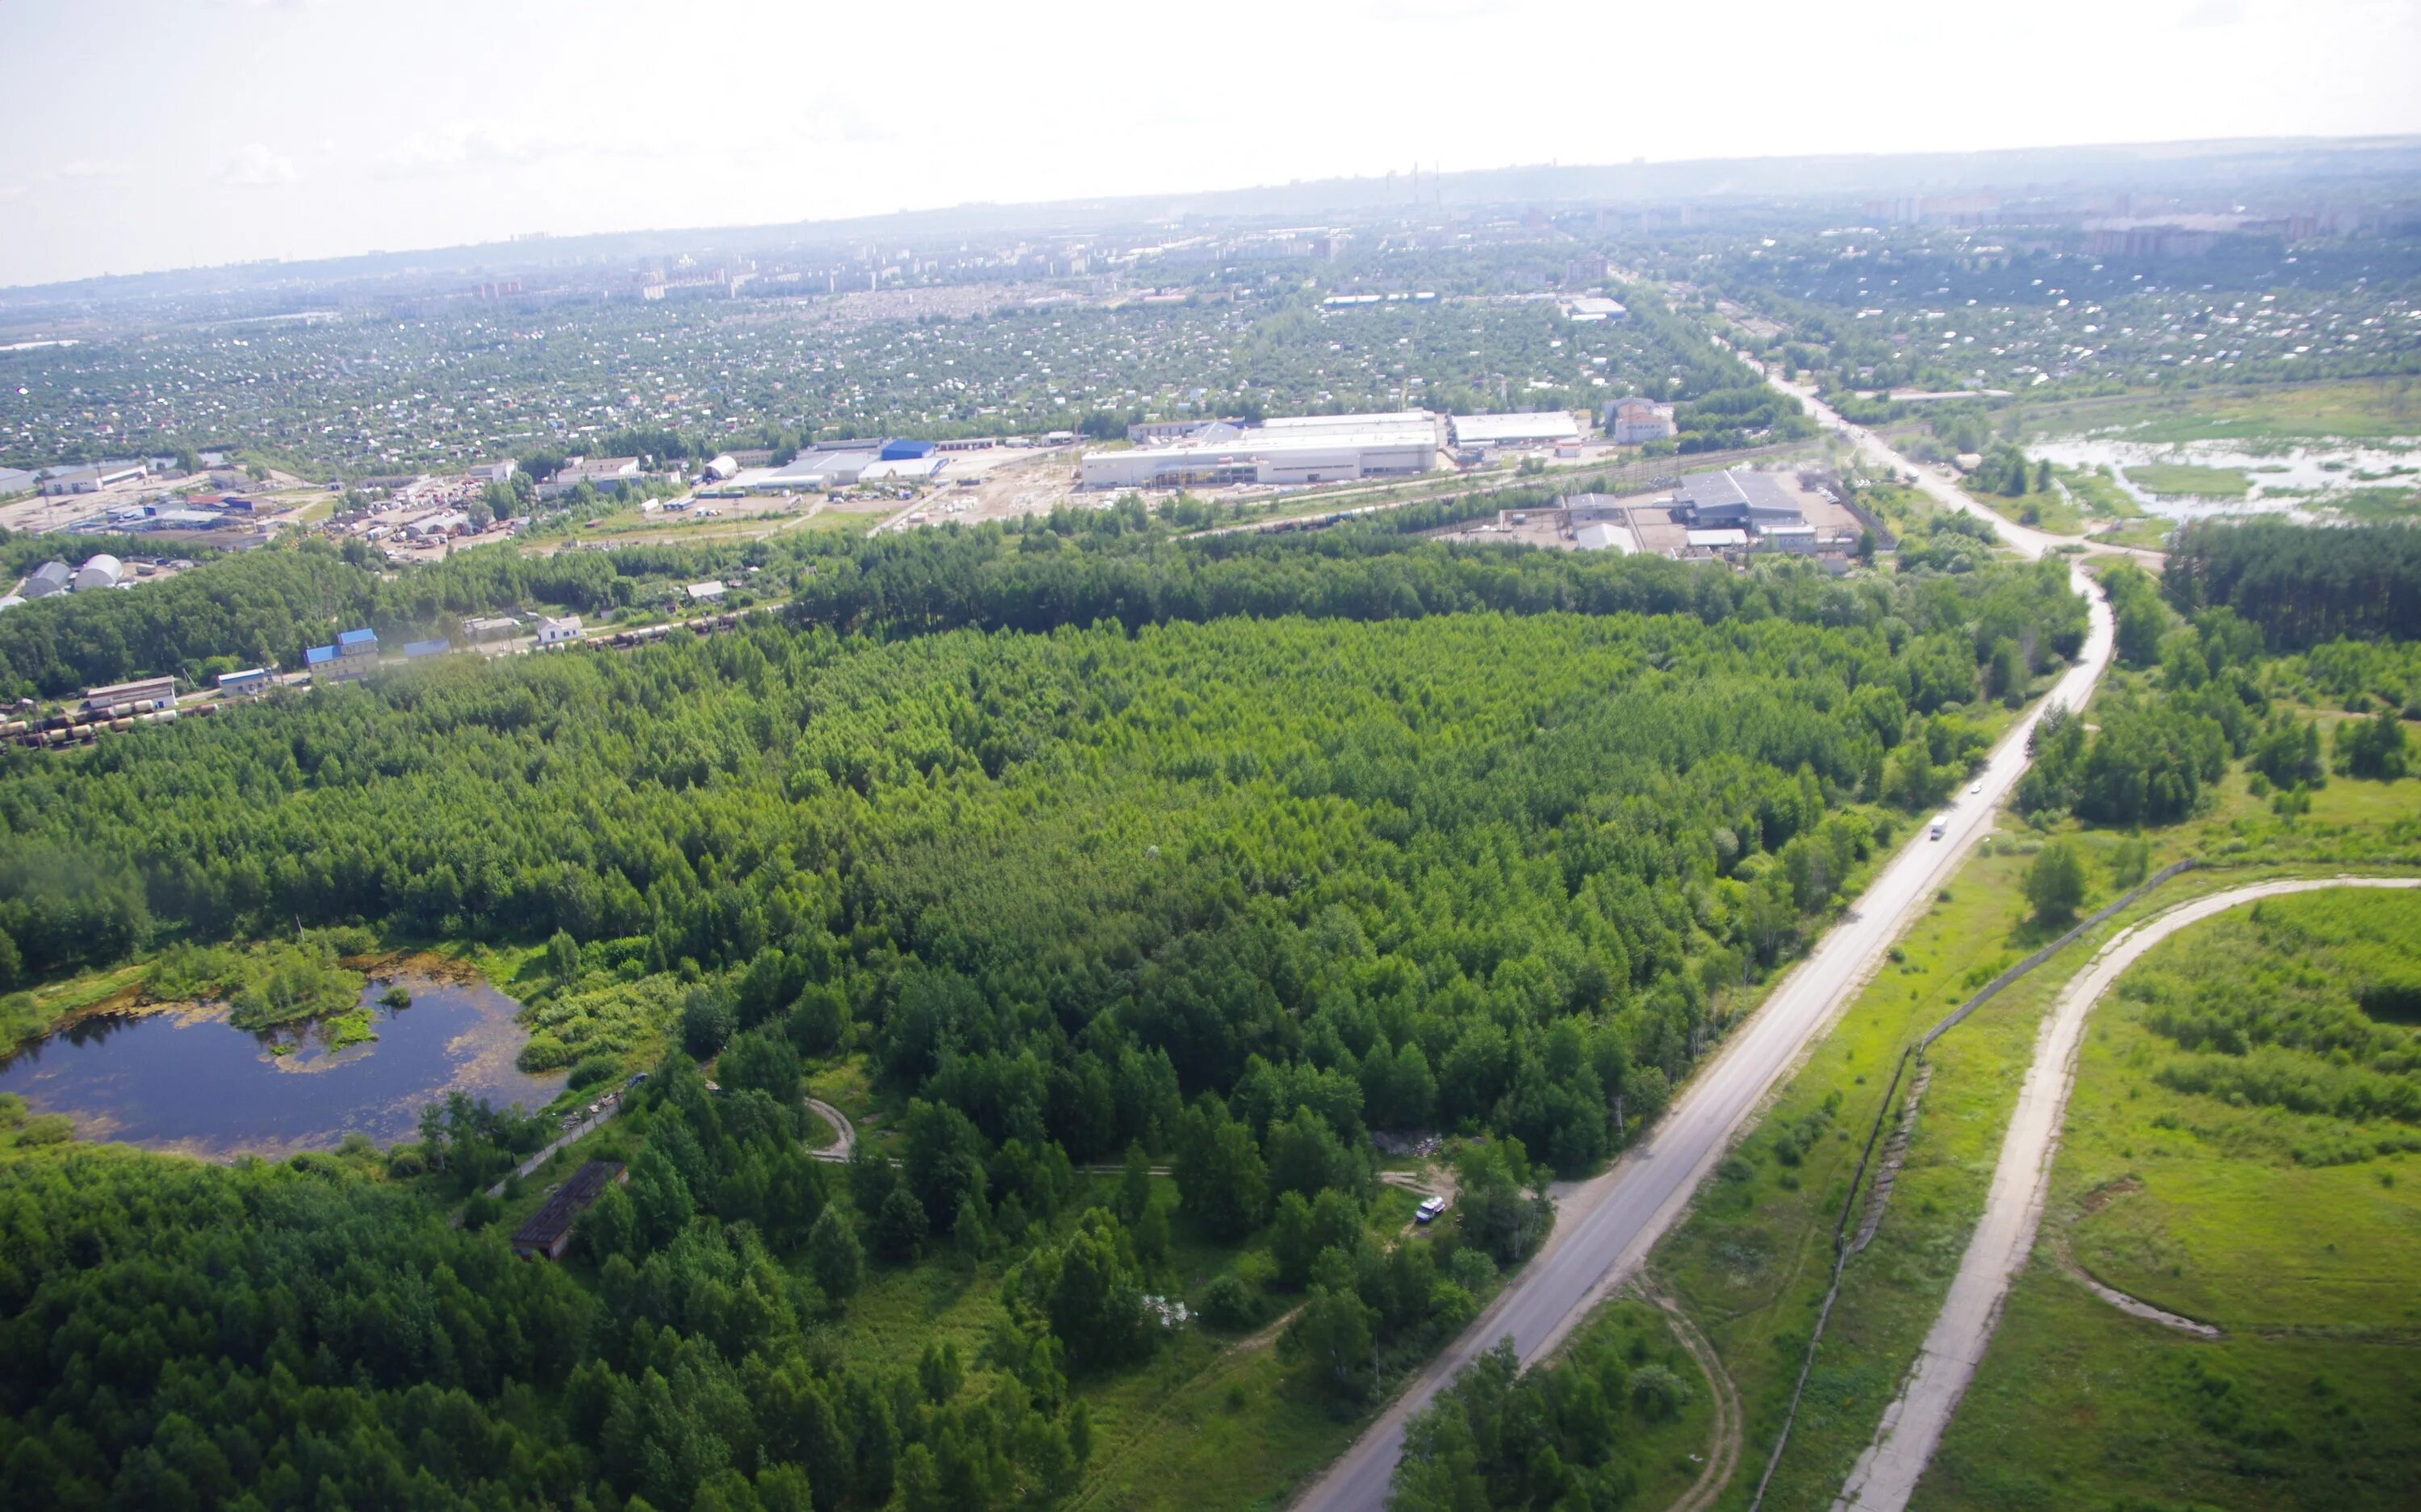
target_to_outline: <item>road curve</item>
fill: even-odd
[[[1982,1216],[1909,1378],[1833,1504],[1835,1512],[1902,1512],[1991,1341],[2008,1286],[2033,1251],[2088,1013],[2126,970],[2172,934],[2234,908],[2264,897],[2340,887],[2416,887],[2421,878],[2342,878],[2282,881],[2248,885],[2195,899],[2137,925],[2113,938],[2063,990],[2043,1025],[1999,1155]]]
[[[1629,1276],[1679,1215],[1771,1087],[1854,995],[1888,946],[1991,824],[1991,813],[2011,791],[2027,762],[2027,740],[2043,709],[2054,703],[2080,709],[2107,665],[2113,646],[2110,610],[2097,585],[2074,570],[2070,579],[2090,603],[2089,633],[2076,662],[2044,700],[1998,741],[1979,777],[1982,792],[1954,801],[1942,839],[1930,839],[1923,822],[1838,922],[1690,1082],[1651,1135],[1595,1179],[1557,1186],[1558,1220],[1549,1241],[1471,1326],[1408,1383],[1338,1460],[1307,1487],[1294,1504],[1304,1512],[1360,1512],[1383,1506],[1408,1420],[1463,1367],[1507,1335],[1525,1364],[1549,1352],[1598,1300]],[[2066,539],[2013,525],[1945,488],[1929,491],[1944,504],[1979,515],[2020,554],[2036,558]],[[1861,445],[1897,472],[1917,469],[1858,428],[1843,427]]]
[[[831,1146],[810,1151],[812,1158],[820,1161],[839,1163],[851,1161],[856,1139],[853,1124],[837,1107],[809,1096],[804,1100],[807,1108],[830,1126],[836,1133],[836,1142]]]

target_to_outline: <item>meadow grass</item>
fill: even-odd
[[[2421,1458],[2412,1411],[2421,1389],[2421,1302],[2410,1281],[2421,1260],[2421,1169],[2409,1130],[2386,1121],[2368,1125],[2173,1092],[2155,1074],[2179,1047],[2153,1030],[2133,984],[2200,977],[2215,986],[2248,979],[2247,949],[2259,950],[2250,905],[2194,927],[2156,949],[2094,1010],[2054,1177],[2043,1237],[1913,1505],[1994,1508],[2071,1504],[2086,1490],[2097,1504],[2209,1504],[2249,1508],[2408,1506]],[[2408,966],[2421,962],[2421,896],[2348,891],[2264,901],[2264,917],[2309,920],[2331,911],[2361,910],[2382,919]],[[2212,1342],[2126,1316],[2088,1292],[2063,1264],[2063,1252],[2104,1284],[2226,1331]],[[2288,959],[2289,988],[2351,993],[2355,987],[2343,961]],[[2338,1164],[2299,1159],[2319,1147]]]
[[[2146,393],[2027,407],[2026,429],[2037,436],[2117,429],[2125,439],[2159,444],[2203,440],[2274,441],[2369,440],[2421,436],[2421,387],[2409,378],[2376,379]]]
[[[2250,477],[2241,470],[2180,463],[2159,462],[2128,465],[2124,470],[2129,480],[2154,494],[2219,498],[2241,498],[2250,493]]]

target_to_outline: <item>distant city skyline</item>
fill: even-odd
[[[1849,14],[1804,6],[1734,5],[1714,20],[1703,9],[1422,0],[1306,8],[1247,1],[1210,19],[1088,2],[1046,8],[983,8],[804,9],[717,0],[678,8],[612,0],[430,0],[405,8],[328,0],[25,0],[0,9],[0,49],[27,86],[0,164],[0,286],[267,258],[298,259],[556,235],[834,219],[914,209],[1227,189],[1293,180],[1532,164],[1989,148],[2225,137],[2388,134],[2421,131],[2409,61],[2421,54],[2421,7],[2397,0],[2172,0],[2117,6],[2053,0],[2015,12],[1891,0]]]

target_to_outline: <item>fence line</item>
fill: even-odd
[[[1933,1043],[1987,1002],[2083,936],[2174,877],[2202,865],[2190,857],[2162,869],[1991,980],[1924,1034],[1915,1043],[1904,1048],[1880,1105],[1844,1200],[1834,1236],[1835,1260],[1831,1283],[1820,1305],[1783,1422],[1756,1490],[1748,1505],[1748,1512],[1758,1512],[1789,1439],[1821,1338],[1839,1292],[1851,1253],[1846,1241],[1847,1226],[1885,1122],[1894,1111],[1897,1089],[1911,1064],[1924,1055]]]

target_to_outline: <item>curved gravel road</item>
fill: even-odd
[[[1898,1512],[1905,1507],[1991,1341],[2010,1282],[2033,1251],[2087,1015],[2128,967],[2179,930],[2262,897],[2340,887],[2421,887],[2414,878],[2337,878],[2279,881],[2243,886],[2191,901],[2122,931],[2063,990],[2042,1029],[1997,1161],[1982,1217],[1907,1382],[1882,1419],[1876,1439],[1858,1460],[1834,1506],[1835,1512]]]
[[[2008,794],[2027,764],[2026,742],[2042,710],[2054,703],[2080,709],[2108,663],[2112,643],[2111,612],[2098,586],[2077,571],[2071,580],[2092,607],[2089,634],[2077,661],[2045,701],[2014,726],[1991,751],[1976,794],[1960,796],[1947,811],[1944,837],[1931,840],[1923,822],[1835,927],[1690,1082],[1647,1141],[1628,1151],[1603,1176],[1554,1188],[1559,1216],[1550,1239],[1481,1316],[1404,1388],[1346,1453],[1307,1487],[1295,1504],[1308,1512],[1360,1512],[1383,1506],[1408,1420],[1463,1367],[1507,1335],[1525,1364],[1552,1350],[1595,1302],[1628,1277],[1682,1210],[1772,1086],[1854,995],[1908,919],[1920,911],[1975,842],[1991,830],[1992,811]],[[1981,517],[2019,553],[2035,558],[2067,539],[2010,524],[1943,485],[1927,489],[1943,504]],[[1874,438],[1815,404],[1816,413],[1895,471],[1919,471]]]

